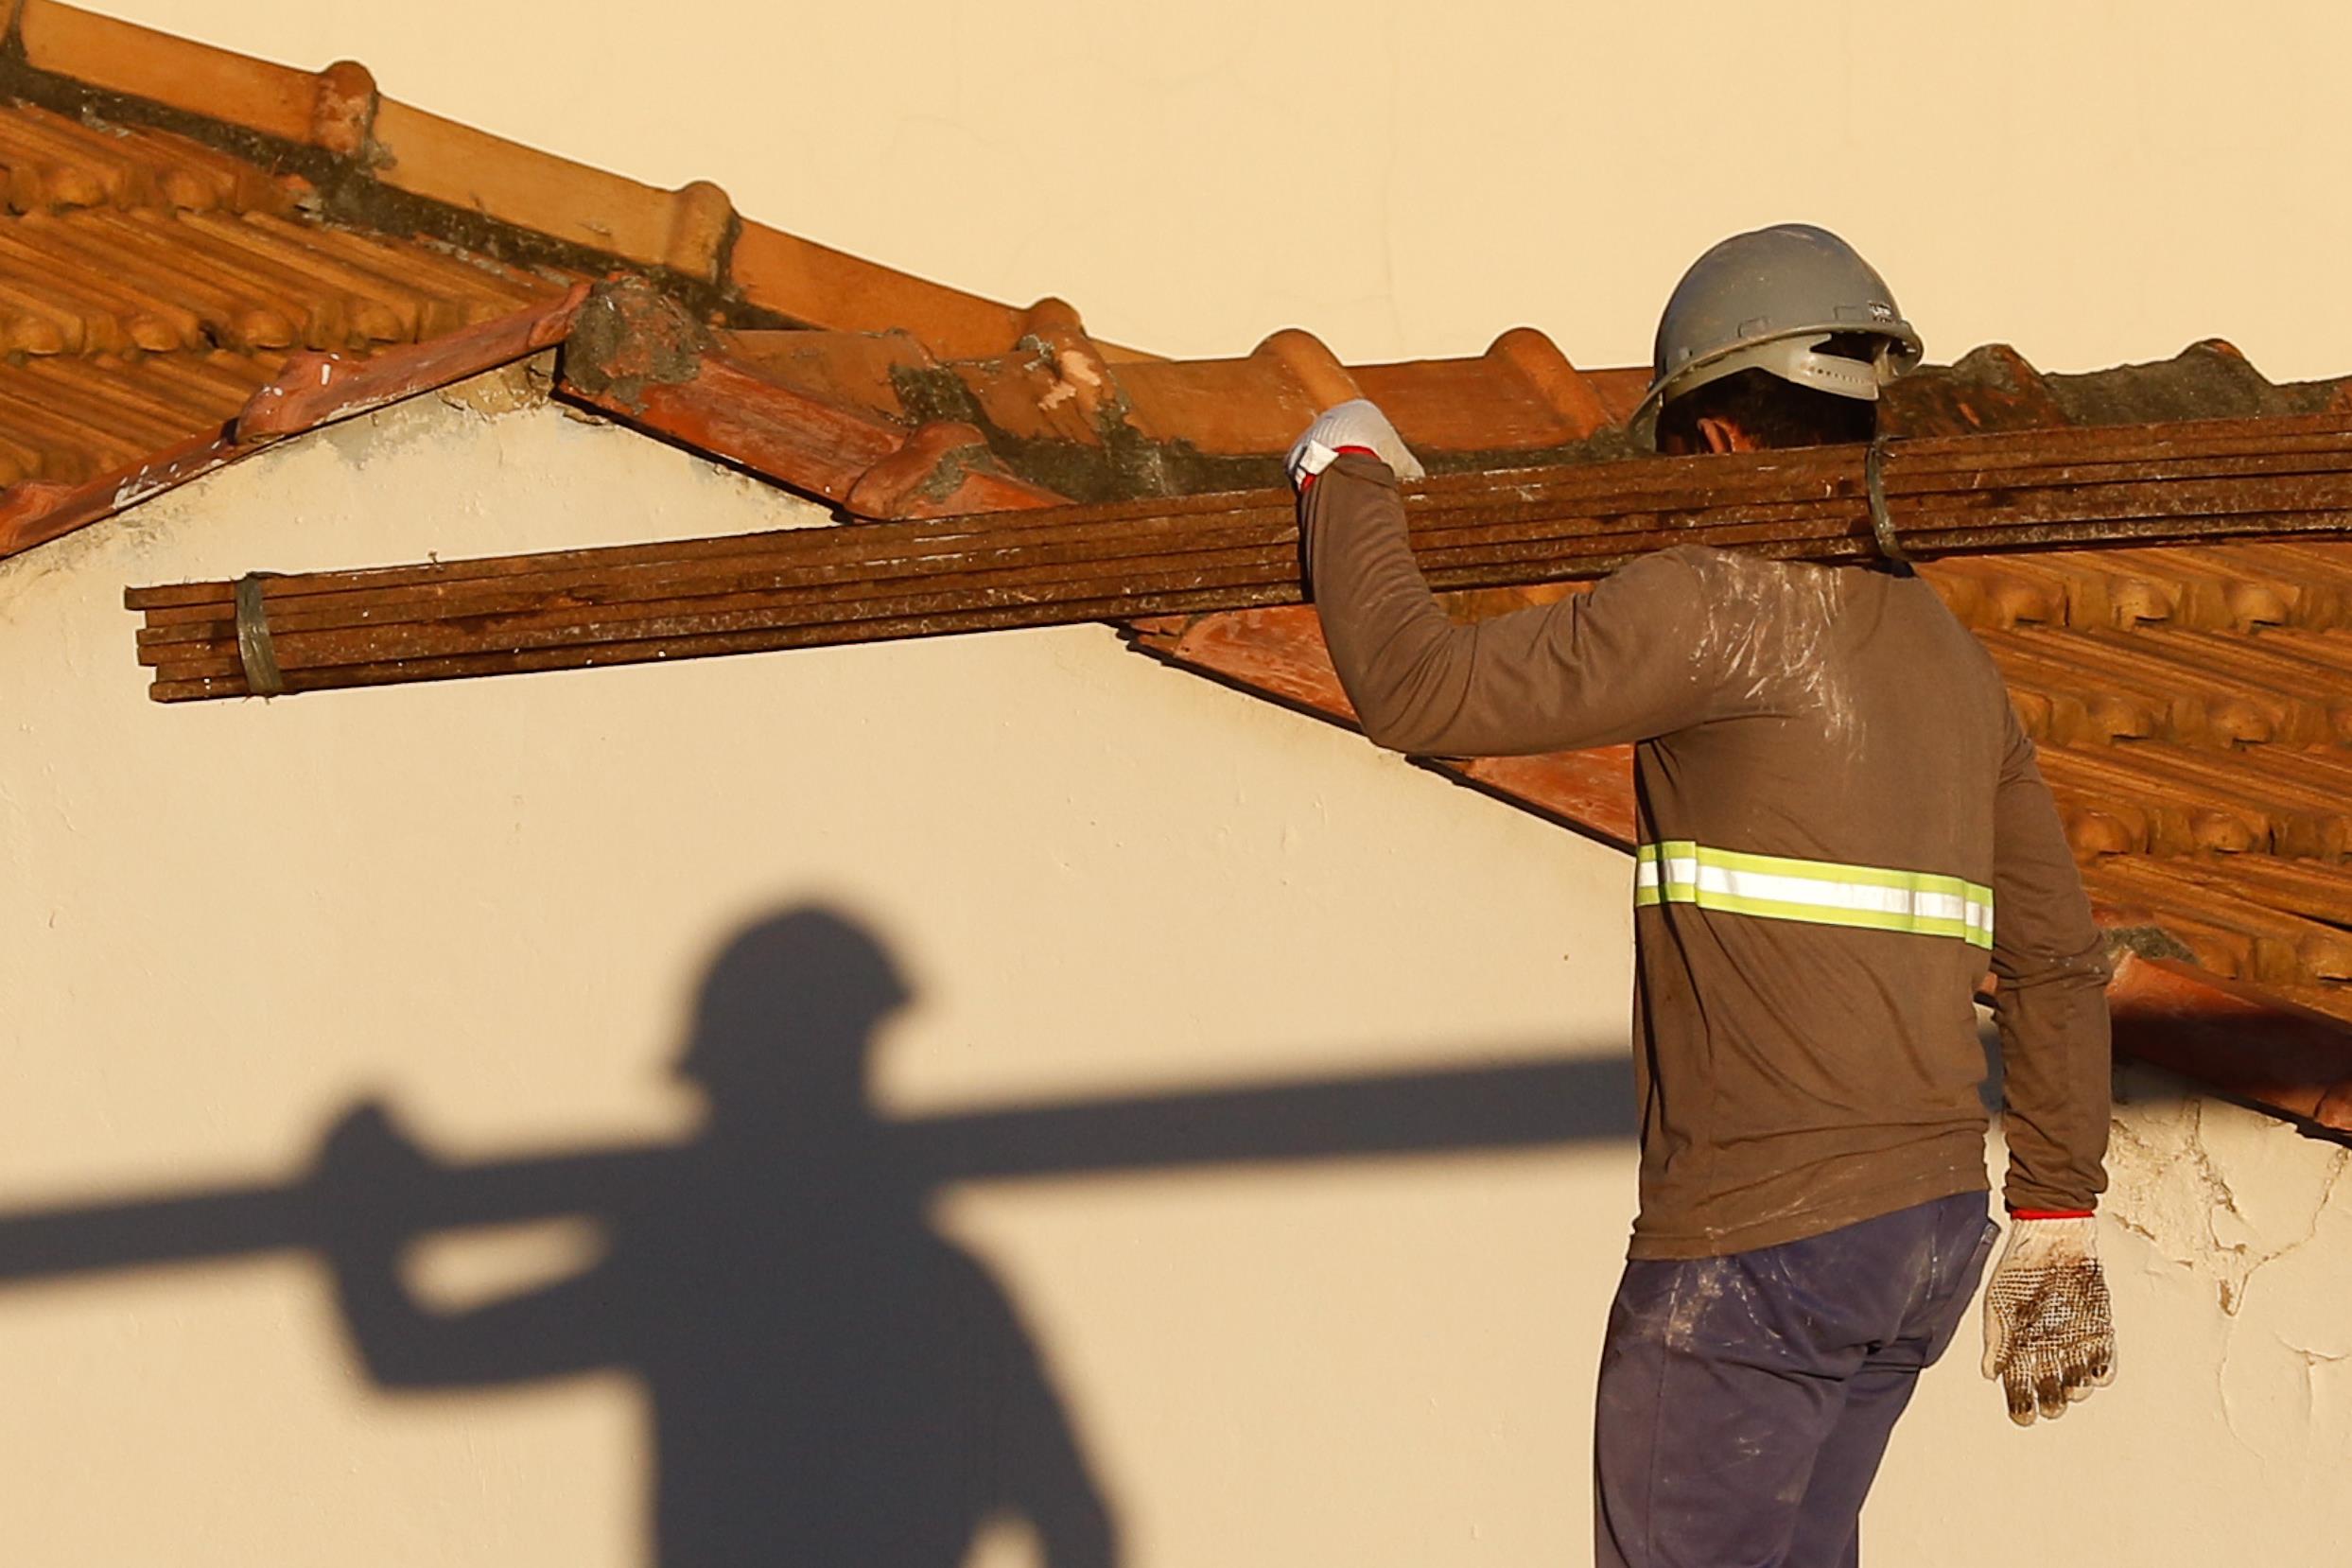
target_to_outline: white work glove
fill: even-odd
[[[1324,471],[1344,447],[1368,449],[1387,464],[1401,480],[1420,480],[1426,477],[1423,469],[1378,406],[1368,399],[1357,398],[1335,405],[1319,415],[1292,447],[1284,463],[1294,486],[1303,491],[1308,480]]]
[[[2116,1347],[2109,1293],[2096,1252],[2095,1217],[2013,1218],[2004,1252],[1994,1270],[1985,1298],[1983,1376],[2003,1382],[2011,1419],[2020,1426],[2063,1415],[2067,1406],[2114,1380]]]

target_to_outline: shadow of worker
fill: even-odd
[[[320,1174],[332,1196],[329,1254],[350,1332],[375,1380],[402,1389],[473,1387],[615,1367],[635,1371],[649,1393],[655,1433],[654,1542],[664,1568],[744,1568],[755,1563],[957,1565],[984,1522],[1010,1515],[1029,1524],[1053,1568],[1101,1568],[1117,1560],[1111,1523],[1039,1358],[1005,1295],[977,1262],[930,1228],[921,1182],[900,1167],[868,1105],[866,1073],[873,1031],[909,997],[886,951],[858,925],[822,908],[798,908],[745,930],[708,971],[682,1071],[706,1092],[710,1115],[700,1136],[622,1184],[604,1183],[572,1209],[601,1221],[608,1246],[599,1264],[549,1286],[468,1310],[441,1313],[419,1301],[401,1279],[400,1251],[414,1235],[400,1195],[435,1175],[430,1161],[373,1106],[350,1113],[327,1139]]]

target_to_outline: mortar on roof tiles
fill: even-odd
[[[982,428],[993,452],[1019,477],[1082,502],[1281,487],[1287,483],[1281,453],[1223,454],[1204,452],[1188,441],[1152,439],[1127,420],[1128,405],[1113,385],[1097,409],[1094,425],[1099,445],[1061,438],[1016,436],[992,421],[953,367],[897,365],[890,370],[893,386],[904,413],[915,423],[952,419]],[[1621,429],[1607,427],[1582,441],[1548,447],[1420,452],[1430,473],[1480,472],[1604,462],[1647,454],[1647,450]],[[1047,392],[1048,398],[1069,386],[1065,380]]]
[[[910,422],[955,421],[972,425],[984,434],[989,448],[1015,475],[1079,502],[1098,502],[1140,497],[1265,488],[1286,482],[1279,458],[1268,455],[1229,456],[1205,453],[1185,441],[1157,442],[1143,436],[1126,422],[1124,398],[1106,397],[1094,419],[1099,446],[1055,437],[1013,436],[991,419],[952,368],[894,365],[890,373],[894,390]]]
[[[1003,476],[1007,471],[984,444],[974,444],[952,449],[943,454],[913,493],[931,503],[943,503],[974,475]]]
[[[2158,924],[2109,927],[2104,932],[2111,959],[2127,951],[2142,958],[2195,963],[2195,953],[2190,948]]]
[[[1880,429],[1890,437],[1964,429],[2009,429],[2047,426],[2058,411],[2041,375],[2008,344],[1986,344],[1972,350],[1951,365],[1925,365],[1895,381],[1884,393],[1879,414]]]
[[[2327,410],[2341,394],[2343,382],[2331,380],[2274,385],[2225,340],[2195,342],[2171,358],[2074,374],[2040,372],[2007,344],[1984,344],[1949,365],[1925,365],[1890,386],[1882,408],[1882,428],[1891,436],[2047,427],[2054,424],[2106,426],[2169,420],[2313,414]]]
[[[2070,422],[2081,425],[2113,425],[2174,420],[2307,414],[2323,411],[2335,394],[2332,382],[2282,386],[2270,383],[2235,347],[2218,339],[2190,344],[2170,360],[2119,366],[2084,374],[2052,374],[2042,378],[2050,395]]]
[[[608,395],[633,410],[641,407],[644,390],[651,384],[677,384],[693,380],[701,373],[702,357],[711,345],[707,330],[682,305],[642,283],[616,282],[597,286],[579,310],[563,349],[560,362],[563,377],[592,395]]]

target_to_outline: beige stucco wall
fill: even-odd
[[[763,526],[790,511],[772,496],[651,444],[541,411],[493,422],[431,401],[285,449],[0,570],[1,1209],[293,1176],[355,1096],[382,1094],[442,1157],[688,1135],[696,1106],[669,1073],[702,964],[747,919],[808,897],[850,909],[884,937],[919,992],[878,1064],[889,1113],[1620,1051],[1628,959],[1621,862],[1324,729],[1159,669],[1091,630],[172,710],[146,704],[117,595],[125,583]],[[1745,223],[1807,216],[1862,240],[1940,352],[2003,338],[2058,368],[2153,357],[2219,333],[2278,376],[2352,370],[2352,319],[2331,293],[2352,220],[2332,192],[2352,143],[2337,102],[2351,22],[2320,6],[1697,7],[1666,15],[1548,6],[757,8],[724,3],[287,7],[271,0],[115,0],[116,13],[307,65],[354,55],[409,101],[657,183],[717,178],[748,213],[901,266],[1010,299],[1062,293],[1105,335],[1176,353],[1239,352],[1277,325],[1308,324],[1351,357],[1471,352],[1524,320],[1589,364],[1639,360],[1664,287],[1699,245]],[[1600,1140],[1542,1154],[1189,1171],[949,1189],[936,1212],[1014,1298],[1050,1363],[1136,1565],[1578,1561],[1590,1370],[1631,1197],[1630,1149]],[[651,1454],[644,1388],[621,1372],[461,1395],[386,1394],[353,1361],[316,1259],[288,1255],[0,1291],[0,1513],[11,1563],[641,1563]],[[2352,1450],[2345,1157],[2257,1117],[2136,1079],[2121,1123],[2107,1242],[2125,1335],[2121,1383],[2056,1428],[2014,1433],[1962,1356],[1926,1382],[1868,1522],[1881,1561],[2337,1562],[2329,1508]],[[566,1239],[424,1261],[445,1291],[483,1290]]]
[[[1619,1052],[1628,956],[1619,858],[1375,755],[1350,737],[1146,662],[1097,629],[173,710],[147,703],[118,595],[130,582],[773,525],[795,505],[662,446],[544,409],[496,421],[429,399],[277,450],[0,570],[9,726],[0,950],[10,954],[0,1184],[7,1208],[299,1176],[331,1120],[357,1095],[381,1095],[446,1159],[687,1134],[696,1106],[671,1076],[703,966],[748,920],[813,898],[852,914],[886,942],[918,998],[883,1041],[877,1095],[888,1114]],[[1577,1525],[1574,1496],[1522,1507],[1575,1443],[1551,1391],[1579,1384],[1597,1315],[1630,1199],[1627,1149],[1614,1140],[1580,1151],[1391,1166],[1326,1159],[1285,1172],[1160,1170],[946,1193],[939,1216],[1002,1281],[1051,1360],[1137,1562],[1401,1560],[1404,1542],[1555,1556]],[[651,1462],[642,1393],[619,1374],[473,1395],[388,1396],[353,1363],[317,1262],[287,1256],[0,1291],[0,1482],[14,1563],[278,1561],[401,1562],[636,1563]],[[1455,1434],[1433,1465],[1432,1419]]]
[[[1628,998],[1627,867],[1618,856],[1435,779],[1341,733],[1151,664],[1094,628],[166,709],[145,701],[124,584],[806,522],[794,503],[653,443],[540,407],[497,415],[432,396],[283,446],[0,570],[9,744],[0,763],[0,953],[7,953],[0,1209],[300,1179],[336,1116],[376,1095],[442,1159],[693,1136],[699,1105],[671,1074],[704,965],[747,921],[812,898],[855,916],[889,947],[917,999],[880,1039],[876,1108],[889,1116],[1564,1059],[1612,1100]],[[946,1186],[930,1211],[1005,1291],[1041,1350],[1134,1566],[1580,1561],[1591,1370],[1632,1198],[1630,1144],[1607,1135],[1537,1152],[1188,1168]],[[0,1493],[13,1562],[649,1563],[653,1400],[644,1366],[435,1394],[379,1389],[357,1358],[318,1256],[301,1250],[0,1289]],[[2122,1382],[2058,1428],[2014,1433],[1962,1353],[1926,1383],[1869,1516],[1881,1561],[1981,1563],[1996,1503],[2048,1559],[2316,1562],[2314,1509],[2352,1454],[2343,1314],[2352,1263],[2343,1152],[2149,1080],[2123,1116],[2108,1243],[2125,1335]],[[484,1300],[594,1254],[577,1228],[438,1247],[414,1261],[419,1288],[447,1303]],[[1033,1560],[1011,1528],[989,1536],[978,1561]]]

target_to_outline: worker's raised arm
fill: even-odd
[[[1467,624],[1454,623],[1437,604],[1413,557],[1392,461],[1418,468],[1385,420],[1369,403],[1354,403],[1327,412],[1293,452],[1314,597],[1336,670],[1368,738],[1406,753],[1461,756],[1529,754],[1606,744],[1661,735],[1716,715],[1720,686],[1707,654],[1705,597],[1696,569],[1673,552],[1642,558],[1581,596]]]

